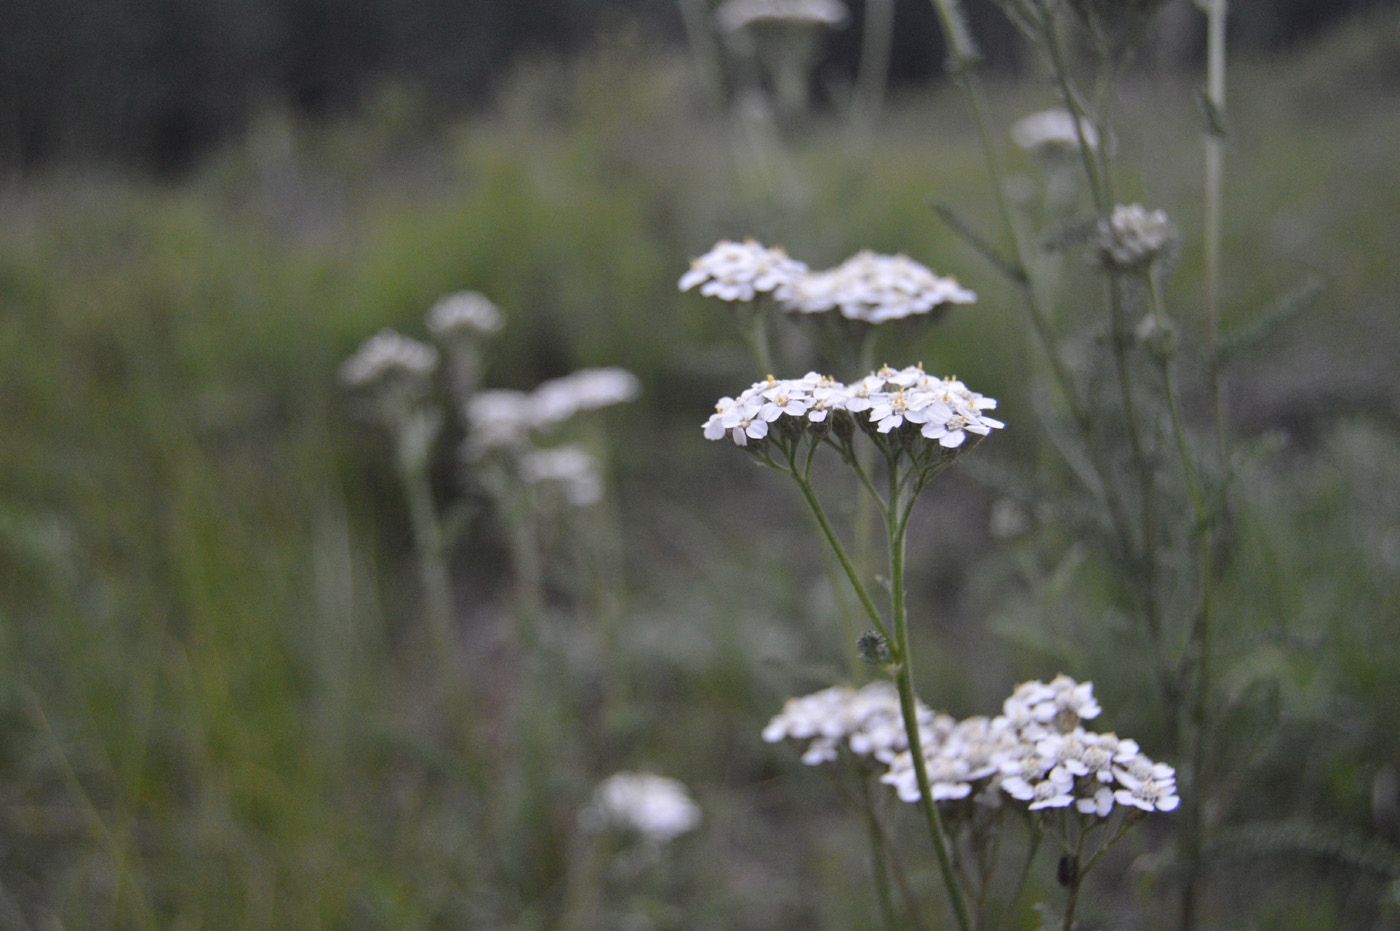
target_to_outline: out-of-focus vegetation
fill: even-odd
[[[698,101],[685,67],[634,40],[610,43],[570,64],[541,60],[515,70],[489,113],[442,123],[416,94],[388,85],[358,119],[309,121],[271,109],[177,185],[50,170],[7,185],[0,209],[0,925],[16,927],[542,927],[561,911],[577,841],[574,818],[598,780],[620,768],[650,768],[685,780],[701,803],[706,823],[646,870],[631,908],[639,927],[867,927],[874,912],[858,820],[843,814],[838,788],[757,737],[784,698],[842,678],[850,653],[798,504],[745,461],[705,444],[698,430],[715,399],[748,383],[745,357],[714,308],[675,290],[687,260],[719,238],[754,234],[818,265],[865,247],[908,253],[980,292],[924,345],[885,344],[893,363],[925,362],[1001,399],[1007,429],[927,502],[911,546],[911,597],[925,606],[923,679],[956,714],[983,710],[1017,681],[1065,670],[1094,680],[1118,727],[1150,745],[1161,720],[1139,702],[1140,674],[1116,660],[1111,616],[1089,560],[1053,532],[1007,543],[985,531],[993,494],[977,476],[978,459],[1006,470],[1035,455],[1023,324],[990,267],[935,220],[929,199],[951,202],[978,223],[986,185],[972,131],[956,100],[910,92],[867,139],[829,117],[776,147],[756,142]],[[1326,285],[1310,311],[1242,356],[1228,380],[1232,419],[1250,436],[1278,431],[1283,449],[1253,464],[1239,490],[1240,565],[1220,597],[1235,704],[1218,711],[1248,809],[1212,814],[1240,829],[1220,836],[1201,912],[1213,926],[1394,927],[1400,836],[1400,650],[1393,635],[1400,603],[1400,402],[1390,371],[1400,337],[1390,231],[1400,207],[1392,156],[1400,145],[1400,20],[1373,13],[1285,56],[1244,60],[1232,74],[1224,322],[1238,332],[1313,273]],[[485,379],[490,386],[524,387],[584,365],[621,365],[642,377],[643,399],[607,415],[624,574],[608,639],[554,578],[551,651],[563,709],[526,756],[514,741],[521,662],[509,635],[510,587],[500,525],[484,515],[456,550],[460,682],[444,687],[423,637],[406,524],[383,437],[356,420],[335,378],[338,362],[381,325],[421,333],[421,315],[441,293],[480,289],[508,313]],[[1194,208],[1201,156],[1193,76],[1143,73],[1121,102],[1123,162],[1140,164],[1143,201],[1169,210],[1187,236],[1171,291],[1190,307],[1200,286]],[[1126,858],[1087,924],[1143,926],[1135,906],[1171,875]],[[1053,101],[1010,81],[990,101],[1001,123]],[[465,496],[450,443],[437,473],[444,502]],[[544,805],[519,787],[543,779]]]
[[[284,105],[302,117],[357,113],[385,82],[405,86],[439,117],[481,114],[513,64],[530,56],[560,57],[578,54],[603,36],[626,30],[675,47],[684,37],[677,3],[639,0],[381,0],[200,0],[7,0],[0,38],[0,168],[10,170],[74,161],[112,163],[170,174],[189,169],[204,153],[239,136],[269,105]],[[1237,42],[1264,49],[1295,42],[1344,14],[1386,0],[1236,0],[1232,7]],[[941,41],[927,0],[895,0],[898,29],[891,63],[896,80],[924,82],[939,71]],[[970,3],[974,27],[998,68],[1013,68],[1018,61],[1013,34],[992,3]],[[828,80],[853,73],[861,45],[863,3],[855,2],[853,24],[831,38]]]

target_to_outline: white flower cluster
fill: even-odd
[[[977,298],[975,293],[962,287],[955,279],[936,275],[927,267],[903,254],[887,255],[866,250],[858,253],[833,269],[808,274],[794,282],[782,305],[789,312],[808,314],[821,313],[836,309],[846,318],[876,324],[926,313],[945,303],[974,303]]]
[[[1176,245],[1177,230],[1162,210],[1147,211],[1141,204],[1116,205],[1109,219],[1101,219],[1092,240],[1092,256],[1100,265],[1126,269],[1140,266],[1153,260]]]
[[[340,367],[341,381],[352,387],[367,387],[391,378],[402,378],[421,381],[431,377],[438,364],[438,352],[434,347],[386,328],[364,342]]]
[[[561,486],[566,502],[577,507],[586,507],[597,503],[603,496],[603,482],[597,460],[582,447],[576,444],[568,444],[555,447],[533,450],[522,455],[519,462],[519,475],[528,486],[551,483]]]
[[[995,717],[976,716],[960,721],[917,705],[920,741],[932,796],[936,801],[964,799],[980,788],[995,789],[1034,810],[1073,806],[1081,813],[1106,817],[1116,804],[1146,811],[1172,811],[1179,805],[1174,768],[1147,758],[1134,741],[1086,730],[1081,723],[1101,713],[1091,687],[1061,674],[1049,683],[1034,681],[1021,684],[1003,704],[1003,713]],[[894,787],[902,801],[917,802],[921,794],[905,736],[897,694],[889,683],[873,683],[859,690],[837,687],[789,700],[763,731],[763,739],[772,743],[788,737],[811,741],[801,759],[810,766],[835,759],[842,742],[857,756],[870,757],[887,768],[880,780]]]
[[[665,843],[696,828],[701,820],[701,811],[680,781],[648,773],[622,771],[601,782],[590,801],[579,814],[580,823],[587,830],[596,832],[612,828],[635,831],[651,843]]]
[[[816,315],[837,309],[847,319],[876,324],[930,312],[943,304],[976,302],[976,294],[960,285],[954,278],[935,275],[929,268],[903,254],[889,255],[863,250],[832,269],[811,272],[806,264],[789,258],[782,249],[767,249],[751,239],[742,244],[723,240],[709,252],[692,262],[691,268],[678,282],[682,292],[700,284],[702,294],[728,301],[753,301],[757,293],[771,293],[785,312]]]
[[[782,248],[768,248],[749,238],[742,243],[722,240],[703,256],[692,260],[690,269],[679,279],[678,288],[684,292],[700,284],[700,294],[728,301],[746,302],[754,300],[758,293],[774,293],[781,299],[794,281],[807,273],[808,269],[804,263],[791,259]]]
[[[476,336],[491,335],[501,330],[505,321],[500,309],[481,293],[473,291],[463,291],[444,296],[431,307],[426,318],[426,324],[430,333],[441,338],[450,338],[457,335]]]
[[[533,392],[500,389],[477,392],[466,404],[465,413],[469,428],[466,457],[474,461],[491,450],[525,447],[532,432],[552,429],[582,411],[593,410],[636,399],[639,392],[639,383],[634,375],[619,367],[580,370],[567,376],[541,383]]]
[[[833,27],[843,25],[849,17],[848,7],[839,0],[729,0],[716,11],[716,21],[721,32],[730,33],[764,22],[806,24]]]
[[[799,427],[826,422],[832,416],[850,415],[863,427],[884,435],[906,424],[914,424],[925,439],[936,440],[944,448],[960,447],[969,434],[986,435],[1005,424],[982,413],[997,406],[996,400],[971,391],[955,378],[937,378],[926,374],[920,365],[898,370],[886,366],[850,386],[813,371],[798,379],[768,379],[755,383],[737,397],[724,397],[717,403],[715,412],[704,424],[704,436],[714,441],[729,436],[740,446],[767,436],[771,425],[784,416]]]
[[[1033,151],[1078,151],[1080,143],[1080,133],[1090,149],[1096,148],[1098,144],[1098,135],[1093,125],[1081,116],[1077,134],[1073,115],[1065,109],[1050,109],[1023,117],[1012,125],[1011,134],[1013,141],[1022,148]]]
[[[531,394],[535,427],[545,428],[570,419],[578,413],[636,400],[640,392],[640,383],[632,373],[617,367],[605,367],[579,370],[566,376],[542,382]]]
[[[883,763],[889,763],[908,746],[897,691],[888,681],[874,681],[859,689],[836,686],[805,696],[788,699],[781,713],[772,719],[762,732],[763,741],[774,743],[787,738],[811,741],[802,757],[802,762],[812,765],[836,760],[839,746],[844,742],[858,755],[871,757]],[[919,702],[915,707],[923,736],[932,737],[932,728],[937,725],[936,715]]]

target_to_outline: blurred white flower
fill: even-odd
[[[468,402],[465,409],[468,433],[464,449],[464,458],[473,462],[492,450],[516,450],[528,445],[530,431],[534,425],[534,410],[531,396],[524,392],[502,389],[477,392]]]
[[[1096,148],[1098,144],[1098,135],[1094,127],[1088,120],[1081,117],[1079,123],[1079,133],[1076,133],[1074,117],[1065,109],[1051,109],[1031,114],[1013,123],[1011,130],[1012,139],[1019,147],[1030,150],[1078,152],[1080,142],[1080,133],[1090,149]]]
[[[426,318],[426,324],[430,333],[441,338],[450,338],[456,335],[477,336],[491,335],[501,330],[505,321],[501,312],[486,296],[474,291],[463,291],[444,296],[431,307]]]
[[[531,395],[533,426],[545,429],[569,419],[579,412],[597,409],[635,400],[640,392],[640,384],[636,377],[626,370],[614,367],[579,370],[566,376],[542,382]]]
[[[721,32],[729,33],[764,22],[807,24],[833,27],[843,25],[849,17],[849,9],[839,0],[728,0],[715,12],[716,22]]]
[[[938,276],[925,266],[903,254],[887,255],[866,250],[858,253],[833,269],[809,274],[795,281],[789,291],[779,297],[788,312],[807,314],[823,313],[837,308],[845,318],[875,324],[930,312],[943,304],[976,302],[976,293],[964,288],[954,278]]]
[[[526,484],[557,483],[562,487],[565,498],[572,506],[584,507],[597,503],[603,497],[603,482],[596,459],[577,443],[544,449],[533,450],[522,455],[519,462],[520,477]]]
[[[740,243],[723,239],[704,255],[692,260],[690,269],[679,279],[678,286],[681,291],[687,291],[700,284],[700,294],[728,301],[746,302],[754,300],[758,293],[773,293],[781,300],[795,280],[807,274],[807,265],[790,258],[782,248],[766,248],[753,239]]]
[[[434,347],[385,328],[361,344],[355,353],[344,361],[340,368],[341,381],[352,387],[366,387],[391,378],[402,378],[423,382],[432,375],[438,364],[438,352]]]
[[[908,746],[897,690],[890,682],[877,680],[858,689],[836,686],[804,696],[791,698],[762,731],[765,742],[777,742],[787,738],[812,741],[801,759],[809,765],[835,760],[837,749],[844,740],[853,753],[888,763]],[[932,742],[940,725],[950,729],[954,722],[945,716],[940,722],[930,709],[918,703],[916,710],[922,738]]]
[[[1128,269],[1142,266],[1173,250],[1177,242],[1177,231],[1163,210],[1148,211],[1140,204],[1115,206],[1109,219],[1101,219],[1091,241],[1090,257],[1101,266]]]
[[[665,843],[696,828],[701,821],[701,811],[681,782],[650,773],[622,771],[613,775],[598,786],[590,802],[579,814],[580,825],[587,830],[597,832],[612,828],[635,831],[651,843]]]

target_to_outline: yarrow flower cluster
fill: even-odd
[[[885,435],[910,423],[921,436],[949,449],[961,446],[969,434],[986,435],[1005,424],[983,413],[997,407],[996,400],[971,391],[959,379],[930,377],[919,365],[897,370],[887,366],[849,386],[814,371],[798,379],[768,379],[755,383],[737,397],[723,397],[703,427],[705,437],[714,441],[728,436],[740,447],[768,436],[771,425],[785,418],[782,425],[802,430],[838,417],[850,417],[863,429]]]
[[[1073,115],[1065,109],[1051,109],[1032,114],[1022,118],[1012,125],[1011,134],[1013,141],[1022,148],[1033,151],[1058,152],[1078,152],[1081,133],[1086,145],[1092,149],[1098,146],[1098,135],[1093,124],[1081,117],[1078,123],[1078,133]]]
[[[463,291],[444,296],[431,307],[426,318],[426,324],[430,333],[440,338],[450,338],[460,334],[468,336],[485,336],[495,334],[501,330],[505,322],[504,316],[497,306],[482,294],[474,291]]]
[[[465,414],[469,429],[465,453],[467,460],[477,459],[493,449],[519,449],[527,445],[532,433],[550,430],[579,413],[634,400],[639,394],[640,386],[635,376],[621,368],[611,368],[584,369],[563,377],[543,382],[532,392],[499,389],[477,392],[465,405]]]
[[[690,269],[679,279],[678,288],[684,292],[700,284],[700,294],[738,303],[753,301],[758,293],[773,293],[780,298],[785,296],[792,283],[809,271],[805,264],[790,258],[782,248],[768,248],[749,238],[742,243],[725,240],[720,241],[709,252],[693,260]]]
[[[556,484],[561,488],[566,502],[577,507],[586,507],[601,501],[603,494],[603,482],[597,460],[581,446],[573,443],[544,449],[533,450],[522,455],[519,462],[519,473],[522,480],[528,485]]]
[[[622,771],[613,775],[598,786],[590,802],[579,814],[580,823],[586,830],[597,832],[611,828],[634,831],[651,843],[665,843],[696,828],[701,821],[701,811],[681,782],[650,773]]]
[[[1140,267],[1167,253],[1175,247],[1178,233],[1163,210],[1148,211],[1140,204],[1116,205],[1109,219],[1101,219],[1091,241],[1091,257],[1101,266],[1128,269]]]
[[[887,255],[866,250],[858,253],[833,269],[811,273],[796,280],[782,302],[783,309],[795,313],[808,314],[821,313],[836,309],[848,319],[878,324],[915,315],[926,314],[938,306],[950,303],[974,303],[977,295],[960,285],[955,279],[936,275],[927,267],[903,254]]]
[[[771,293],[785,312],[808,315],[838,310],[847,319],[873,324],[929,313],[941,305],[975,303],[977,294],[961,286],[954,278],[936,275],[926,266],[903,254],[889,255],[863,250],[832,269],[812,272],[805,263],[789,258],[782,249],[769,249],[752,240],[737,243],[725,240],[696,260],[678,282],[681,292],[699,285],[701,294],[735,302],[753,301],[758,293]]]
[[[390,379],[399,378],[422,381],[430,377],[437,368],[439,357],[435,347],[385,328],[364,342],[355,353],[343,362],[340,368],[341,381],[351,387],[367,387]]]
[[[888,681],[874,681],[859,689],[836,686],[805,696],[788,699],[781,713],[772,719],[762,732],[763,741],[774,743],[787,738],[810,741],[802,757],[802,762],[812,765],[835,760],[844,741],[854,753],[888,763],[908,746],[901,713],[898,692]],[[936,715],[919,702],[916,713],[922,728],[927,727],[931,738]]]
[[[635,400],[640,392],[640,383],[632,373],[617,367],[581,369],[569,375],[543,382],[532,393],[533,415],[536,427],[545,428],[567,420],[581,412],[598,409]]]
[[[1000,794],[1025,803],[1029,810],[1073,806],[1081,813],[1105,818],[1116,805],[1151,811],[1173,811],[1179,804],[1173,767],[1146,758],[1135,741],[1086,730],[1081,723],[1102,713],[1091,686],[1061,674],[1049,683],[1034,681],[1021,684],[1003,704],[1002,714],[992,717],[977,716],[959,721],[916,704],[921,747],[934,801],[952,801],[986,791],[993,802]],[[897,694],[891,684],[878,681],[859,690],[837,687],[789,700],[763,731],[763,740],[773,742],[788,738],[810,741],[801,759],[810,766],[834,760],[843,744],[857,757],[867,757],[886,767],[880,781],[892,786],[903,801],[916,802],[921,796],[905,734]]]
[[[729,0],[716,11],[716,20],[721,32],[729,33],[761,23],[785,23],[834,27],[843,25],[849,17],[848,7],[839,0]]]

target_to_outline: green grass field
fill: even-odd
[[[275,113],[183,182],[159,185],[84,170],[6,180],[0,200],[0,928],[559,928],[584,845],[574,821],[597,781],[620,769],[650,769],[685,781],[705,812],[702,828],[650,862],[599,881],[627,928],[873,928],[863,823],[841,803],[850,786],[757,736],[786,698],[840,681],[856,667],[818,546],[792,489],[699,433],[716,400],[756,378],[717,305],[677,291],[676,278],[717,239],[755,236],[821,266],[863,248],[905,252],[980,292],[931,337],[884,343],[883,358],[952,373],[1001,400],[1006,429],[930,493],[912,534],[910,584],[926,699],[959,715],[995,706],[1017,681],[1065,672],[1094,681],[1114,724],[1144,742],[1165,740],[1161,710],[1147,705],[1100,562],[1052,522],[1028,539],[998,540],[986,530],[998,480],[1044,455],[1029,396],[1038,362],[1010,288],[928,206],[942,200],[989,230],[988,181],[962,102],[948,89],[897,98],[873,137],[853,140],[835,117],[816,118],[776,149],[756,150],[699,102],[684,67],[620,42],[577,64],[522,66],[492,116],[430,126],[407,94],[389,90],[357,121],[309,126]],[[1400,19],[1375,14],[1304,48],[1234,65],[1230,104],[1223,326],[1238,334],[1313,275],[1324,287],[1309,311],[1241,356],[1227,381],[1233,419],[1245,441],[1276,433],[1284,442],[1246,469],[1238,485],[1237,560],[1223,576],[1218,738],[1223,801],[1201,926],[1295,929],[1400,927],[1400,640],[1400,398],[1396,386],[1400,116]],[[561,521],[546,542],[544,641],[534,657],[519,650],[507,524],[465,488],[450,435],[433,473],[440,502],[477,508],[449,558],[456,591],[456,653],[441,663],[426,639],[410,534],[386,437],[362,420],[336,378],[339,363],[381,326],[423,337],[422,314],[442,293],[481,290],[507,313],[484,378],[489,387],[524,388],[584,366],[621,365],[641,378],[642,398],[599,419],[613,494],[591,517]],[[1131,78],[1120,102],[1122,187],[1177,220],[1186,239],[1170,292],[1185,333],[1198,323],[1201,148],[1194,76]],[[1151,906],[1171,883],[1170,827],[1154,823],[1101,879],[1084,927],[1156,927]],[[993,86],[990,106],[1000,124],[1054,101],[1027,82]],[[891,808],[895,828],[918,849],[917,823]],[[917,888],[934,887],[927,857],[908,867]],[[1007,142],[1011,170],[1031,170]]]

